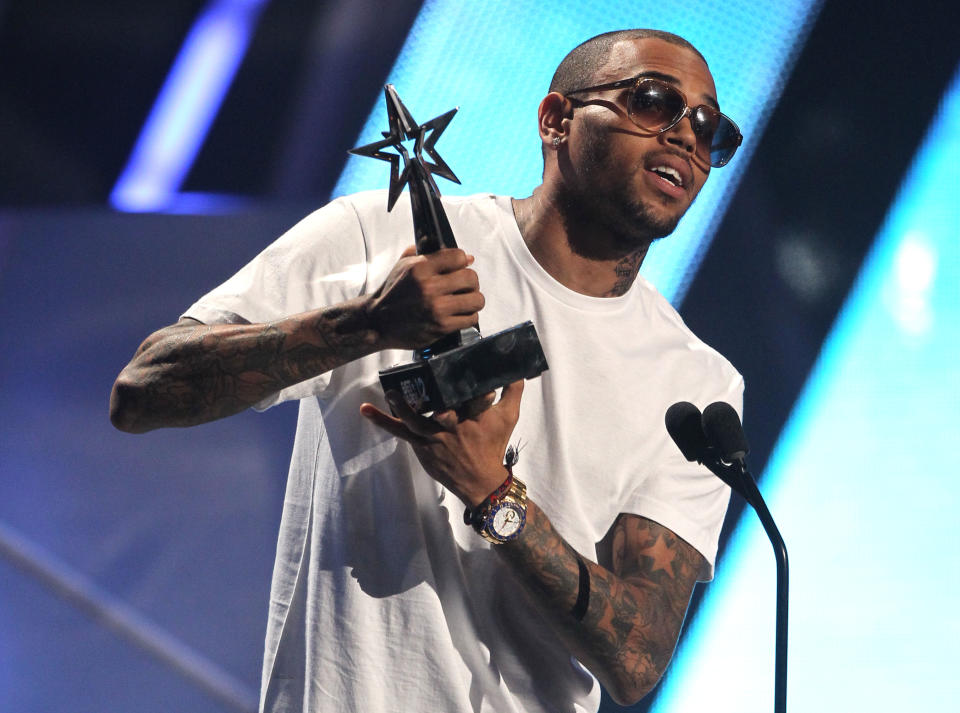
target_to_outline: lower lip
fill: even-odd
[[[686,196],[686,191],[682,186],[678,186],[663,178],[655,172],[650,170],[645,170],[645,175],[652,186],[669,196],[676,198],[680,198]]]

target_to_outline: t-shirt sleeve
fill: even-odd
[[[208,324],[270,322],[313,309],[333,305],[361,294],[365,289],[368,276],[367,249],[362,228],[353,205],[347,199],[337,199],[305,218],[270,245],[229,279],[202,297],[181,315]],[[281,402],[323,393],[329,384],[329,374],[322,374],[289,387],[255,405],[255,409],[262,410]]]
[[[647,477],[634,491],[626,503],[624,512],[640,515],[666,527],[699,551],[710,565],[709,576],[712,580],[719,538],[730,497],[730,488],[703,466],[685,459],[664,428],[661,432]],[[726,362],[716,377],[701,385],[698,393],[690,393],[687,398],[702,410],[713,401],[725,401],[733,406],[742,419],[744,381],[741,375]]]

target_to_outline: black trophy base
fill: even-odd
[[[517,380],[534,378],[547,370],[548,366],[533,323],[528,321],[465,345],[427,358],[380,371],[380,382],[385,392],[394,391],[401,393],[407,404],[417,413],[441,411],[455,408],[476,397],[484,395]]]

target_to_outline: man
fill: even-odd
[[[544,158],[543,183],[525,200],[488,196],[443,200],[460,248],[416,256],[409,211],[385,211],[386,195],[380,191],[339,199],[305,219],[234,276],[191,307],[179,322],[150,336],[118,378],[111,400],[111,419],[124,431],[190,425],[290,399],[301,400],[274,575],[260,705],[270,711],[589,711],[599,707],[599,680],[619,703],[635,702],[653,687],[670,659],[695,582],[709,579],[729,492],[716,478],[685,461],[664,431],[663,412],[676,400],[742,402],[742,378],[724,359],[697,340],[638,270],[651,241],[670,233],[702,187],[712,165],[724,165],[740,142],[739,131],[718,110],[714,83],[702,56],[685,39],[644,29],[601,35],[574,49],[561,64],[537,114]],[[508,385],[497,402],[466,413],[415,414],[390,394],[391,416],[378,387],[377,370],[408,360],[409,351],[478,321],[487,334],[532,318],[551,368],[536,380]]]

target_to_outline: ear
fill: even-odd
[[[570,118],[572,106],[562,94],[555,92],[551,92],[541,101],[538,112],[539,130],[542,142],[546,148],[554,148],[554,137],[564,140],[567,135],[567,124],[565,120]]]

